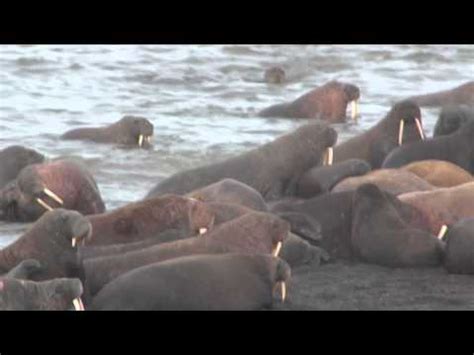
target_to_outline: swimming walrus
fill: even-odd
[[[331,81],[323,85],[314,89],[293,101],[289,103],[278,104],[269,107],[259,112],[258,116],[265,117],[300,118],[309,119],[319,119],[333,123],[338,122],[344,122],[346,118],[347,105],[353,101],[353,107],[352,118],[355,119],[358,114],[357,103],[360,96],[360,91],[358,87],[354,85],[335,81]]]
[[[21,170],[28,165],[41,163],[45,161],[45,156],[36,151],[22,146],[14,145],[15,146],[10,146],[0,150],[0,189],[4,187],[9,182],[15,179]]]
[[[444,266],[449,273],[464,274],[474,274],[474,218],[468,218],[470,219],[465,219],[451,225],[449,225],[445,236],[446,240],[446,251],[444,261]]]
[[[133,116],[124,116],[122,119],[115,123],[104,127],[90,127],[74,129],[64,133],[61,137],[62,139],[73,140],[87,140],[102,143],[110,143],[147,148],[151,147],[151,139],[153,135],[154,128],[152,123],[148,120],[146,118]]]
[[[433,135],[434,137],[444,135],[448,135],[455,132],[462,126],[466,123],[470,121],[474,121],[474,106],[461,105],[459,106],[449,106],[443,107],[441,111],[438,119],[435,125]]]
[[[430,184],[437,187],[452,187],[474,181],[474,177],[469,172],[454,164],[446,161],[438,160],[424,160],[420,161],[417,161],[401,167],[400,169],[412,172]]]
[[[409,99],[416,102],[420,106],[436,106],[455,105],[466,104],[470,105],[474,105],[474,81],[470,81],[452,89],[442,91],[423,95],[413,96]]]
[[[444,243],[428,231],[415,228],[406,222],[394,203],[396,197],[385,194],[376,186],[372,184],[364,184],[357,189],[353,198],[353,215],[351,241],[354,252],[363,261],[391,267],[435,266],[440,264],[444,250]]]
[[[227,254],[223,255],[196,255],[178,258],[141,267],[120,276],[105,286],[93,300],[91,310],[257,310],[271,307],[274,301],[274,289],[281,284],[283,300],[286,296],[286,283],[290,280],[291,270],[287,263],[281,259],[266,255]]]
[[[341,162],[351,159],[360,159],[370,163],[372,169],[380,168],[386,156],[394,149],[403,144],[409,143],[424,139],[420,107],[411,101],[402,101],[394,105],[385,117],[367,131],[344,142],[337,145],[334,149],[334,163]]]
[[[286,74],[285,70],[281,67],[279,66],[273,66],[265,70],[264,75],[264,80],[266,83],[273,84],[280,84],[285,82],[286,80]]]
[[[335,144],[337,137],[336,131],[325,123],[315,122],[300,127],[291,133],[282,136],[262,146],[225,161],[180,172],[158,183],[148,194],[145,198],[150,198],[167,193],[183,195],[192,191],[214,183],[226,178],[231,178],[239,181],[251,187],[260,193],[266,201],[279,199],[294,187],[295,183],[304,172],[322,162],[323,153]]]

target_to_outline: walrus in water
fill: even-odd
[[[333,123],[346,121],[347,104],[352,103],[352,119],[356,119],[358,115],[358,101],[360,97],[360,91],[358,87],[354,85],[335,81],[331,81],[319,87],[318,87],[289,103],[277,104],[260,111],[258,115],[262,117],[272,117],[312,119],[319,119]]]
[[[61,137],[62,139],[73,140],[87,140],[102,143],[112,143],[130,146],[137,146],[141,148],[147,148],[151,147],[151,139],[153,135],[154,128],[152,123],[145,118],[133,116],[126,116],[117,122],[105,127],[88,127],[71,130],[65,133]]]
[[[414,207],[420,211],[429,223],[429,228],[432,234],[438,235],[443,225],[451,225],[462,219],[474,217],[474,182],[472,182],[449,188],[441,188],[431,191],[419,192],[415,192],[404,194],[398,196],[399,200]]]
[[[299,180],[296,187],[296,196],[303,198],[310,198],[322,193],[328,192],[337,184],[344,179],[351,176],[359,176],[368,173],[371,169],[370,165],[365,161],[357,159],[351,159],[349,160],[332,165],[328,165],[315,167],[307,171]]]
[[[143,201],[128,204],[120,208],[105,213],[88,216],[93,228],[93,235],[86,245],[102,245],[135,242],[153,237],[162,242],[167,242],[172,235],[164,233],[160,233],[170,229],[175,229],[182,232],[176,235],[183,238],[206,232],[213,227],[215,215],[209,207],[203,202],[194,199],[168,194],[162,196]]]
[[[33,275],[33,280],[45,280],[60,277],[73,277],[77,276],[77,245],[81,243],[84,239],[90,238],[92,227],[88,220],[78,212],[61,209],[56,210],[45,213],[30,229],[17,240],[0,251],[0,273],[8,272],[16,267],[21,261],[29,259],[36,259],[41,265],[41,269],[37,274]]]
[[[474,121],[474,106],[460,105],[462,106],[451,106],[443,107],[441,111],[438,119],[435,125],[433,135],[434,137],[444,135],[448,135],[455,132],[462,126],[468,122]]]
[[[333,192],[354,191],[360,186],[369,183],[376,185],[381,189],[395,195],[399,195],[405,193],[417,191],[430,191],[436,188],[422,178],[411,172],[399,169],[379,169],[362,176],[352,177],[347,178],[338,183],[332,190]]]
[[[474,218],[462,220],[448,227],[447,232],[445,236],[446,240],[446,251],[444,261],[444,266],[449,273],[464,274],[474,274]]]
[[[146,198],[150,198],[167,193],[183,195],[192,191],[219,181],[226,178],[232,178],[250,186],[260,193],[266,201],[279,199],[294,188],[294,184],[304,172],[322,162],[322,154],[334,145],[337,139],[337,132],[325,123],[315,122],[300,127],[293,132],[282,136],[273,141],[262,146],[225,161],[180,172],[161,182],[149,192]]]
[[[58,207],[77,211],[85,215],[101,213],[105,211],[105,206],[98,187],[92,175],[83,166],[67,160],[59,160],[53,162],[41,164],[29,165],[22,170],[15,181],[10,183],[0,191],[0,219],[12,221],[34,221],[46,212]]]
[[[399,169],[403,170],[410,171],[429,183],[430,184],[437,187],[452,187],[474,181],[473,177],[470,173],[458,166],[447,161],[435,160],[425,160],[421,161],[417,161],[404,166]]]
[[[15,180],[20,171],[25,167],[32,164],[44,163],[45,157],[41,154],[32,149],[30,149],[20,146],[14,145],[16,146],[10,146],[0,150],[0,189],[4,187],[9,181]]]
[[[287,222],[271,214],[259,212],[253,212],[234,219],[215,228],[210,232],[195,238],[189,238],[151,246],[144,249],[131,251],[124,254],[82,260],[84,284],[88,295],[93,296],[107,283],[122,274],[138,267],[157,262],[189,255],[198,254],[246,253],[255,254],[273,254],[277,256],[281,250],[282,244],[288,236],[291,227]]]
[[[359,187],[354,194],[353,203],[353,215],[351,239],[353,249],[357,256],[367,262],[392,267],[436,266],[440,264],[445,244],[435,236],[424,230],[414,228],[404,220],[401,214],[393,203],[396,198],[383,193],[378,187],[372,184],[366,184]]]
[[[73,308],[77,310],[84,310],[80,297],[83,291],[82,284],[79,279],[73,279],[61,278],[40,282],[29,281],[12,278],[0,278],[0,310],[27,310],[31,311],[36,310],[69,310]]]
[[[276,66],[269,68],[265,70],[264,75],[264,81],[271,84],[280,84],[285,82],[286,80],[286,75],[285,71],[282,67]]]
[[[422,142],[415,142],[411,144],[397,148],[388,155],[383,163],[383,168],[397,168],[412,162],[433,159],[447,161],[455,164],[467,171],[474,173],[474,121],[464,124],[458,131],[446,136],[440,136],[426,140]]]
[[[286,299],[286,283],[290,280],[291,270],[287,263],[281,259],[265,255],[228,254],[224,255],[198,255],[178,258],[141,267],[122,275],[104,287],[94,299],[91,308],[93,310],[257,310],[271,307],[274,301],[274,289],[281,285],[282,300]]]
[[[206,202],[217,202],[235,204],[241,205],[258,211],[267,211],[268,209],[264,199],[260,193],[253,188],[237,180],[228,178],[190,192],[186,196]]]
[[[417,141],[425,137],[423,130],[420,108],[413,101],[402,101],[394,105],[385,117],[369,130],[338,145],[334,149],[334,163],[344,161],[350,159],[361,159],[369,163],[373,169],[380,168],[386,156],[394,149],[400,145]]]
[[[474,105],[474,81],[470,81],[452,89],[442,91],[434,93],[416,96],[411,97],[410,100],[414,101],[420,106],[436,106],[455,105],[466,104],[470,105]]]

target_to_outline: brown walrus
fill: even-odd
[[[333,128],[322,122],[314,122],[300,127],[291,133],[282,136],[262,146],[225,161],[180,172],[158,183],[148,194],[146,199],[168,193],[172,193],[182,195],[227,178],[235,179],[253,188],[261,194],[266,201],[279,199],[292,189],[300,176],[304,172],[322,162],[323,153],[330,147],[334,145],[337,139],[337,133]]]
[[[71,130],[65,133],[61,137],[62,139],[75,140],[87,140],[102,143],[110,143],[147,148],[151,146],[151,138],[153,135],[154,128],[152,123],[145,118],[133,116],[126,116],[117,122],[104,127],[90,127]]]
[[[334,149],[334,163],[341,162],[350,159],[362,159],[369,163],[373,169],[380,168],[386,156],[394,149],[403,144],[413,142],[424,139],[420,107],[411,101],[402,101],[394,105],[385,117],[367,131],[342,143],[337,145]]]
[[[464,218],[474,217],[474,182],[468,183],[448,188],[440,188],[432,191],[416,192],[409,193],[398,196],[401,201],[418,209],[425,217],[429,222],[429,227],[432,234],[438,235],[443,225],[450,225]]]
[[[93,227],[93,235],[86,245],[103,245],[135,242],[153,237],[164,238],[161,242],[168,241],[169,234],[159,234],[169,229],[175,229],[182,232],[178,235],[184,238],[210,230],[213,226],[215,216],[211,209],[204,203],[197,200],[170,194],[143,201],[131,203],[112,211],[88,217]]]
[[[25,167],[32,164],[36,164],[44,162],[45,156],[32,149],[16,145],[14,146],[10,146],[0,150],[0,189],[4,187],[9,182],[15,179],[20,171]]]
[[[331,81],[319,87],[318,87],[289,103],[277,104],[262,110],[258,115],[262,117],[276,117],[295,118],[318,119],[328,121],[332,123],[339,122],[344,122],[346,118],[347,105],[354,101],[352,116],[354,120],[357,116],[357,102],[360,96],[360,91],[358,87],[354,85],[335,81]]]
[[[395,195],[399,195],[405,193],[417,191],[428,191],[433,190],[436,188],[422,178],[411,172],[399,169],[377,169],[379,170],[372,171],[363,176],[351,177],[345,179],[338,183],[332,190],[333,192],[354,191],[360,186],[367,183],[373,184],[377,186],[381,189]]]
[[[409,99],[416,102],[420,106],[436,106],[455,105],[466,104],[470,105],[474,105],[474,81],[470,81],[452,89],[442,91],[434,93],[428,94],[423,95],[413,96]]]
[[[461,105],[459,106],[449,106],[443,107],[439,115],[439,117],[435,125],[433,133],[433,137],[444,135],[448,135],[457,131],[463,125],[470,121],[474,121],[474,106]]]
[[[438,187],[452,187],[474,181],[473,177],[469,172],[454,164],[446,161],[436,160],[425,160],[421,161],[417,161],[402,167],[399,169],[412,172],[432,185]]]
[[[286,80],[286,75],[285,71],[282,67],[278,66],[274,66],[265,70],[264,74],[264,78],[265,82],[272,84],[280,84],[285,82]]]
[[[43,270],[41,264],[38,260],[34,259],[27,259],[22,261],[8,272],[8,273],[0,277],[13,278],[27,280],[29,280]]]
[[[53,162],[30,165],[22,169],[15,181],[10,183],[0,191],[0,219],[15,221],[33,221],[39,218],[44,212],[59,207],[77,211],[85,215],[105,212],[105,205],[102,199],[97,185],[93,177],[84,166],[65,160],[59,160]]]
[[[90,309],[97,310],[255,310],[271,307],[274,301],[274,289],[281,284],[283,301],[286,296],[286,284],[289,280],[291,275],[290,268],[286,262],[278,258],[265,255],[227,254],[225,255],[197,255],[178,258],[141,267],[122,275],[104,287],[94,299]]]

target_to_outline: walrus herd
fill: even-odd
[[[339,144],[337,130],[330,124],[359,119],[358,101],[362,93],[356,85],[332,80],[287,103],[280,103],[261,110],[258,116],[312,120],[268,143],[223,161],[179,172],[157,183],[142,199],[108,211],[94,177],[83,164],[67,159],[52,160],[33,149],[15,145],[0,150],[0,220],[8,222],[35,222],[23,235],[0,251],[0,310],[255,310],[279,308],[292,301],[292,277],[302,267],[317,268],[320,273],[336,263],[351,265],[374,264],[389,268],[427,268],[444,267],[447,273],[474,274],[474,81],[450,90],[416,96],[395,102],[375,125],[360,135]],[[127,116],[110,126],[78,128],[64,133],[60,138],[152,150],[153,124],[144,117]],[[423,106],[442,108],[432,137],[427,137],[423,126],[422,111]],[[277,67],[266,70],[264,78],[268,83],[279,84],[285,81],[285,70]],[[345,116],[350,104],[352,109],[350,117]]]

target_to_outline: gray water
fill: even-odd
[[[0,149],[13,144],[28,145],[52,158],[60,156],[79,156],[85,159],[96,179],[108,210],[142,198],[156,183],[178,171],[222,160],[265,143],[303,124],[306,120],[266,119],[255,117],[258,111],[272,104],[292,100],[316,86],[335,79],[358,85],[361,90],[361,117],[358,125],[351,123],[336,125],[340,142],[367,129],[385,115],[393,102],[408,96],[452,88],[474,78],[474,46],[452,46],[400,45],[396,46],[340,45],[271,46],[267,45],[77,45],[25,46],[1,45],[0,50]],[[122,149],[113,146],[77,141],[61,141],[57,137],[65,131],[76,127],[105,125],[116,121],[126,114],[140,115],[148,118],[155,125],[154,150]],[[283,65],[292,80],[285,85],[269,85],[263,82],[264,69],[275,64]],[[15,240],[30,225],[0,222],[0,248]],[[422,109],[422,116],[427,133],[431,134],[439,109]]]

